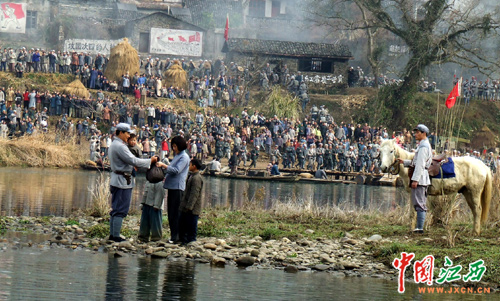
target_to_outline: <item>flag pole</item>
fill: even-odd
[[[436,142],[439,142],[438,127],[439,129],[439,91],[437,94],[437,106],[436,123],[436,128],[435,141],[434,140],[436,146],[440,145]]]

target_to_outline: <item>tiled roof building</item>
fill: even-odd
[[[337,58],[350,59],[352,55],[347,46],[340,44],[307,43],[299,42],[265,40],[235,38],[230,38],[226,44],[223,51],[228,52],[235,52],[249,54],[258,54],[291,57],[309,57],[332,58]]]

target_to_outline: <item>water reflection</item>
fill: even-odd
[[[197,286],[195,276],[195,262],[167,262],[166,265],[164,276],[162,292],[162,300],[196,300]]]
[[[398,294],[396,280],[389,281],[364,277],[335,278],[329,273],[302,272],[295,274],[288,274],[278,270],[253,269],[249,270],[240,269],[230,266],[223,269],[212,268],[208,265],[184,261],[172,262],[165,260],[133,256],[118,258],[110,257],[106,254],[62,249],[42,251],[30,247],[19,250],[0,251],[0,299],[15,300],[197,300],[378,300],[498,300],[497,294],[483,295],[461,294],[446,295],[442,294],[420,294],[416,285],[407,282],[405,294]]]
[[[123,300],[127,294],[126,293],[126,280],[127,276],[126,272],[127,264],[122,258],[116,258],[111,255],[108,258],[108,264],[106,280],[106,291],[105,295],[107,300]]]
[[[393,209],[397,204],[401,204],[407,199],[406,192],[402,189],[397,189],[390,187],[379,187],[360,185],[332,184],[318,184],[295,182],[278,182],[250,181],[223,179],[211,177],[204,177],[204,206],[220,207],[229,208],[235,210],[240,208],[247,202],[256,202],[263,208],[269,208],[277,201],[297,200],[298,202],[311,201],[316,205],[325,206],[331,206],[335,205],[345,209],[358,209],[387,211]],[[66,169],[0,168],[0,215],[11,215],[44,216],[48,215],[67,216],[76,210],[90,208],[91,197],[90,190],[99,176],[99,172]],[[145,181],[144,175],[139,175],[137,179],[137,186],[134,190],[131,209],[138,209],[139,201],[142,197]]]

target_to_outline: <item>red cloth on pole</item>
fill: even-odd
[[[450,109],[451,108],[455,105],[456,101],[456,99],[460,96],[461,84],[461,79],[460,79],[455,86],[451,92],[446,100],[446,107]]]
[[[228,41],[229,33],[229,17],[227,16],[226,20],[226,24],[224,34],[225,41]]]

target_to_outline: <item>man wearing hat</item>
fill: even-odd
[[[429,135],[429,130],[424,124],[419,124],[414,130],[414,134],[415,138],[419,143],[414,156],[413,160],[400,160],[400,163],[403,163],[405,167],[410,167],[409,171],[412,203],[417,213],[417,223],[416,227],[413,231],[416,233],[423,233],[425,219],[427,208],[426,204],[427,200],[427,190],[431,183],[428,172],[428,169],[432,161],[432,150],[427,135]]]
[[[117,242],[124,241],[120,236],[123,218],[127,216],[129,210],[134,183],[134,179],[131,175],[134,167],[141,168],[148,168],[157,162],[158,158],[154,156],[150,159],[139,159],[132,154],[127,146],[127,140],[133,132],[128,124],[124,123],[119,123],[116,127],[116,136],[108,150],[109,159],[112,172],[110,182],[110,187],[112,198],[112,208],[110,220],[110,240]]]

